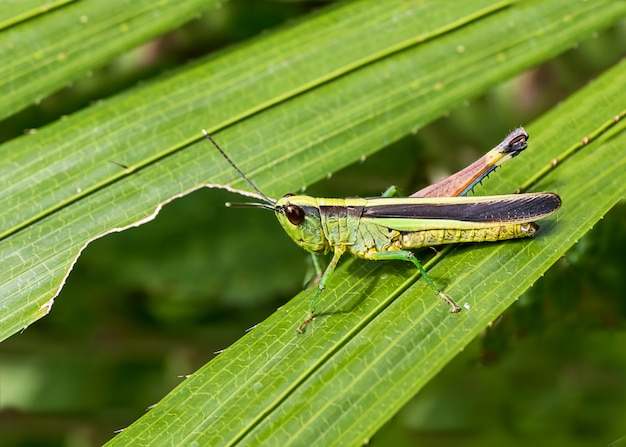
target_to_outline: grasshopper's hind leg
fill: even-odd
[[[372,253],[368,258],[374,260],[402,260],[411,262],[415,265],[431,288],[435,291],[438,296],[451,306],[451,312],[456,313],[462,309],[455,303],[451,297],[442,292],[442,290],[436,287],[436,286],[423,267],[411,251],[401,250],[397,251],[379,252]]]

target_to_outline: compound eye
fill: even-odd
[[[305,219],[305,213],[303,209],[297,205],[287,204],[284,209],[285,215],[290,222],[291,223],[296,226],[300,225]]]

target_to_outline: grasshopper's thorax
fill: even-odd
[[[294,241],[297,244],[306,250],[315,253],[323,253],[329,251],[330,245],[324,234],[320,217],[319,205],[317,199],[309,196],[287,195],[277,201],[275,207],[275,212],[279,222],[286,232]]]
[[[332,247],[341,246],[351,247],[357,242],[358,236],[358,228],[366,200],[356,198],[348,199],[326,198],[317,198],[320,212],[322,229],[326,238]]]

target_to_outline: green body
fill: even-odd
[[[333,257],[321,278],[308,315],[297,331],[303,332],[314,316],[316,304],[328,278],[334,270],[341,256],[347,252],[361,258],[372,260],[402,260],[412,262],[439,297],[448,303],[454,312],[459,312],[460,308],[450,297],[437,288],[410,249],[454,243],[496,241],[533,236],[539,227],[533,221],[548,216],[561,206],[560,197],[551,193],[535,193],[530,194],[472,197],[379,198],[365,199],[330,199],[305,196],[287,195],[273,204],[273,210],[287,234],[301,247],[315,254],[333,252]]]
[[[283,212],[276,212],[277,218],[289,236],[300,246],[309,252],[321,254],[337,249],[365,259],[374,259],[376,253],[410,249],[454,243],[496,241],[533,236],[538,227],[524,215],[494,216],[494,220],[479,222],[468,220],[453,220],[448,218],[423,216],[391,217],[367,217],[367,211],[375,207],[392,207],[398,205],[451,205],[485,203],[516,203],[525,196],[515,195],[492,197],[456,198],[407,198],[341,199],[316,198],[308,196],[288,196],[279,200],[276,205],[277,210],[294,204],[305,210],[305,219],[300,225],[294,225]],[[551,194],[533,194],[534,197],[555,197]],[[533,221],[544,216],[540,214],[533,214]]]

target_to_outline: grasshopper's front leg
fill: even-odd
[[[301,334],[305,332],[307,326],[313,319],[315,315],[315,307],[323,290],[325,289],[326,283],[329,278],[336,267],[340,258],[346,250],[345,246],[339,245],[334,247],[334,253],[330,262],[319,281],[316,293],[311,303],[310,309],[301,325],[297,328],[297,333]]]
[[[436,293],[437,295],[451,306],[451,313],[458,313],[461,309],[453,300],[451,297],[442,292],[442,290],[436,287],[436,286],[423,267],[411,251],[403,250],[397,250],[399,251],[377,252],[373,253],[367,257],[373,260],[402,260],[412,262],[418,269],[423,277],[429,285]]]
[[[306,273],[303,286],[307,288],[312,286],[318,284],[324,272],[323,264],[322,259],[322,255],[315,253],[311,253],[311,258],[313,267],[315,272],[313,277],[311,274],[310,269]]]

